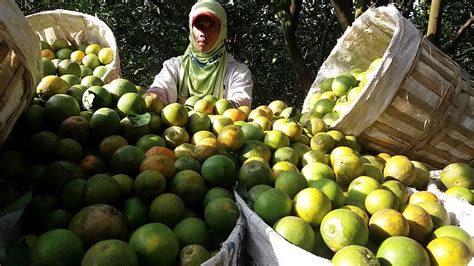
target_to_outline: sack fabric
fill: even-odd
[[[108,47],[114,50],[114,60],[108,65],[110,66],[105,76],[104,81],[105,85],[113,80],[121,77],[120,68],[120,64],[119,53],[114,35],[110,28],[102,21],[97,17],[82,13],[66,10],[56,9],[58,10],[46,11],[33,14],[26,17],[32,28],[39,37],[40,40],[52,43],[59,38],[63,38],[67,40],[73,45],[77,47],[83,43],[93,44],[92,43],[98,44],[103,47]]]

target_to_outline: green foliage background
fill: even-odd
[[[59,1],[16,1],[21,10],[27,15],[46,10],[65,9],[86,13],[96,16],[108,24],[115,35],[119,49],[123,77],[129,79],[137,85],[148,87],[166,59],[182,54],[187,47],[189,30],[187,24],[189,11],[194,2],[193,0],[184,0],[166,1],[162,0],[146,1],[76,1]],[[229,50],[239,61],[247,64],[252,72],[255,85],[253,93],[253,106],[266,104],[275,99],[281,99],[292,105],[301,106],[306,95],[299,93],[301,86],[293,69],[286,50],[279,23],[275,17],[274,10],[269,1],[261,0],[236,0],[222,2],[228,12],[229,30],[227,45]],[[315,77],[319,67],[330,52],[343,32],[337,21],[329,1],[315,0],[303,2],[297,34],[298,41],[310,72]],[[447,43],[454,34],[455,30],[465,21],[474,4],[464,0],[455,0],[448,3],[443,18],[441,43]],[[474,71],[473,59],[472,27],[463,38],[457,48],[448,54],[473,75]],[[421,31],[425,33],[428,17],[429,4],[425,3],[413,11],[410,18]]]

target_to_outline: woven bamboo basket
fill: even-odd
[[[93,43],[98,44],[103,47],[110,47],[114,52],[114,59],[109,65],[108,69],[104,77],[105,85],[115,79],[120,78],[120,64],[119,53],[115,37],[108,25],[98,18],[84,13],[59,9],[56,10],[46,11],[33,14],[26,17],[32,28],[40,39],[49,43],[53,43],[56,39],[61,38],[65,39],[74,46],[77,47],[81,44],[86,43],[92,44]]]
[[[0,1],[0,145],[3,144],[10,133],[15,123],[32,99],[35,93],[35,89],[41,77],[43,69],[39,41],[22,13],[16,4],[12,1]]]
[[[319,83],[323,80],[354,68],[366,69],[372,60],[381,58],[381,64],[369,79],[358,98],[351,104],[349,112],[339,118],[331,127],[355,135],[363,146],[374,151],[408,155],[409,159],[423,161],[434,168],[440,169],[451,162],[462,162],[474,166],[474,99],[473,78],[451,59],[423,37],[411,22],[402,17],[396,8],[391,5],[386,7],[372,8],[359,17],[340,39],[328,58],[323,64],[305,102],[304,109],[309,110],[308,98],[319,89]]]

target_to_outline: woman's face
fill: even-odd
[[[206,16],[201,16],[196,19],[192,28],[193,35],[195,42],[196,40],[197,47],[196,47],[199,51],[204,53],[209,51],[213,47],[219,36],[220,30],[220,24],[216,22],[210,18]]]

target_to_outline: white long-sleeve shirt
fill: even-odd
[[[245,105],[250,107],[252,102],[252,95],[253,83],[251,71],[246,65],[238,62],[229,54],[227,54],[227,67],[224,79],[224,97],[232,102],[234,105],[239,106]],[[156,93],[160,99],[164,101],[167,104],[177,102],[179,82],[179,70],[182,56],[178,56],[167,60],[163,63],[163,67],[158,75],[156,75],[154,81],[147,91]]]

